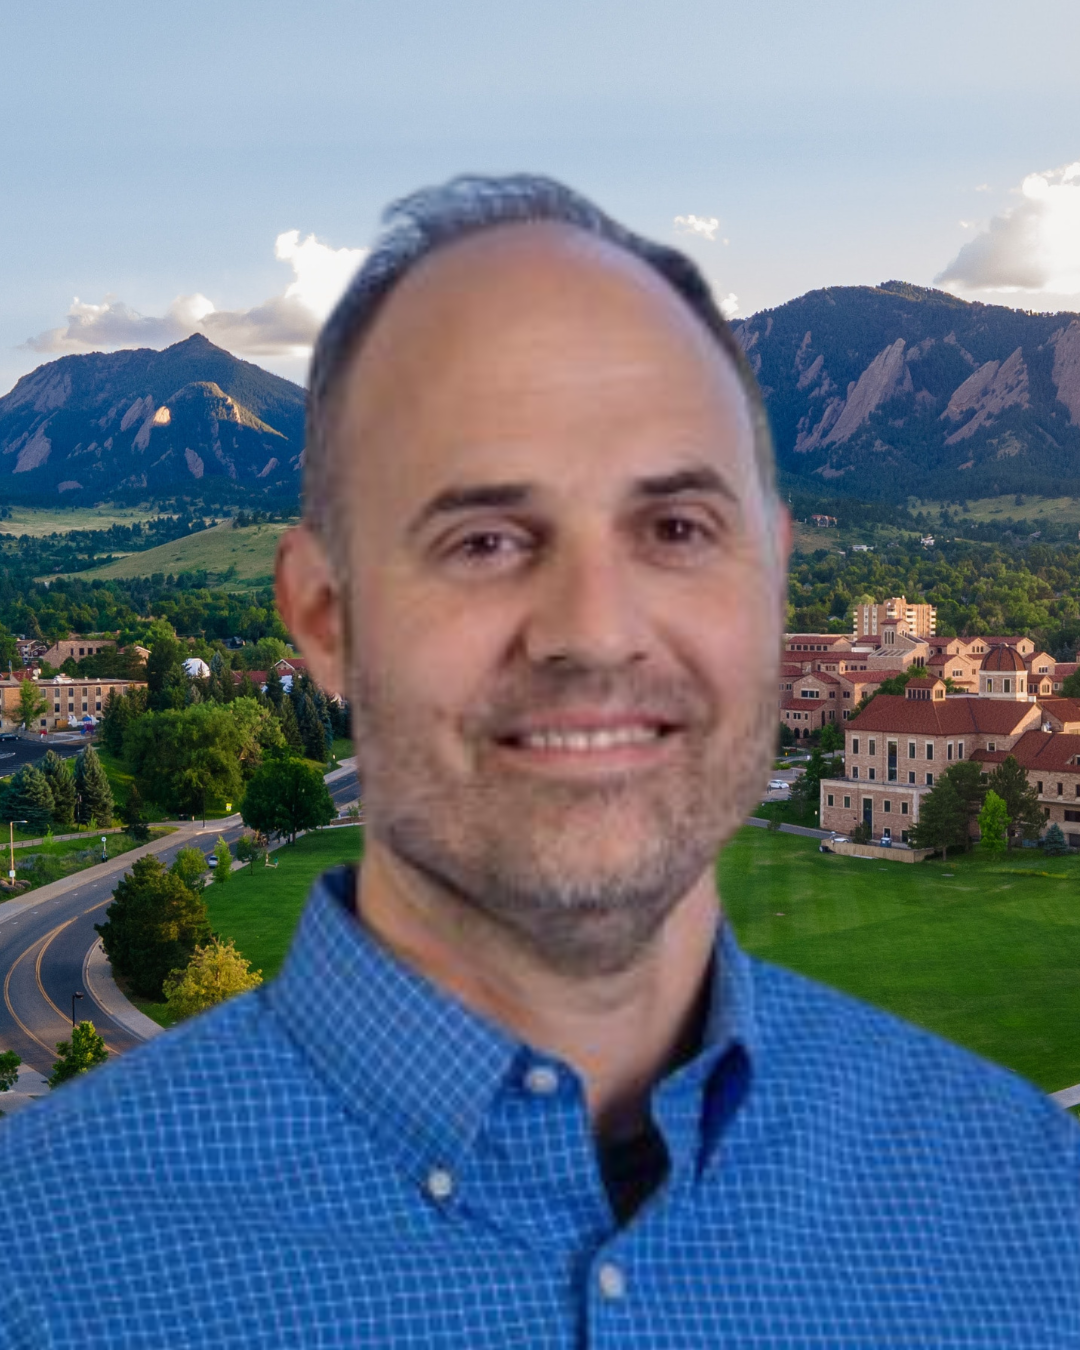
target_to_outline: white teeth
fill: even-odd
[[[522,738],[521,742],[526,748],[544,750],[556,750],[576,752],[601,751],[625,745],[646,743],[657,739],[660,733],[656,728],[637,726],[591,732],[574,731],[570,732],[545,731],[530,734]]]

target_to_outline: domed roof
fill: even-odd
[[[1026,667],[1022,658],[1014,648],[1004,644],[992,646],[984,658],[981,667],[982,671],[1000,671],[1004,672],[1025,671]]]

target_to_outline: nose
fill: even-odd
[[[610,540],[595,540],[565,546],[547,561],[537,578],[526,623],[525,650],[532,663],[571,662],[588,668],[614,668],[644,659],[652,642],[641,577]]]

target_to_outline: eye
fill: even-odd
[[[652,519],[651,526],[653,537],[662,544],[684,547],[705,547],[716,541],[716,529],[708,522],[693,514],[685,512],[667,512]]]
[[[470,566],[477,566],[489,562],[507,561],[528,549],[528,540],[517,534],[497,529],[474,530],[451,541],[444,553],[450,561]]]

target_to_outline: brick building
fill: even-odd
[[[40,661],[56,668],[62,665],[64,661],[70,659],[77,661],[106,649],[116,647],[116,640],[98,637],[88,638],[70,634],[68,638],[58,641],[41,654]]]
[[[69,723],[81,723],[84,715],[99,719],[110,691],[115,688],[121,695],[136,687],[142,687],[146,682],[115,678],[74,679],[66,676],[58,676],[52,679],[33,679],[32,683],[47,699],[47,709],[33,730],[48,730],[65,729]],[[16,730],[21,724],[19,708],[22,682],[17,678],[0,678],[0,730]]]

